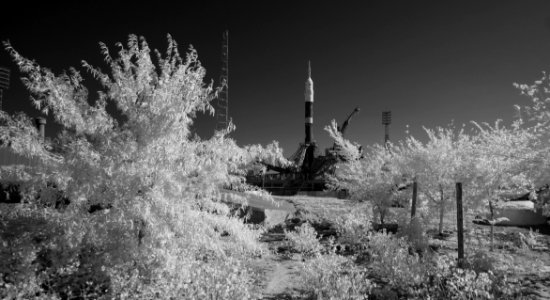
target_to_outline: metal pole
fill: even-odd
[[[457,224],[458,256],[458,267],[461,268],[463,267],[464,259],[464,247],[463,224],[463,216],[462,187],[462,183],[456,183],[456,189],[457,211]]]
[[[412,198],[411,215],[411,221],[415,216],[416,212],[417,196],[417,184],[416,179],[413,183],[413,191]]]

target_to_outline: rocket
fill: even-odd
[[[313,103],[314,99],[313,82],[311,76],[311,64],[308,60],[308,78],[305,84],[305,144],[309,144],[313,142],[312,126],[313,124]]]

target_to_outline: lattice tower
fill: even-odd
[[[220,81],[223,86],[218,96],[216,110],[216,119],[217,121],[216,130],[222,130],[227,128],[229,124],[229,96],[228,89],[229,83],[228,79],[229,75],[228,69],[229,53],[229,44],[228,31],[226,30],[223,34],[222,49],[222,53],[221,57],[222,65],[221,70]]]

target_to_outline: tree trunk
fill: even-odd
[[[491,224],[490,231],[490,250],[491,252],[494,251],[494,226],[495,225]]]
[[[439,219],[439,235],[441,236],[443,233],[443,227],[444,211],[445,207],[444,196],[442,187],[440,187],[440,209],[439,214],[440,212]]]
[[[493,251],[494,249],[494,224],[492,221],[494,221],[494,213],[493,204],[491,200],[489,200],[490,217],[491,221],[490,225],[491,226],[490,231],[490,251]]]
[[[417,181],[415,180],[414,179],[413,186],[412,202],[411,207],[411,222],[414,217],[415,217],[416,213],[417,194]]]
[[[456,191],[457,216],[457,229],[458,263],[458,267],[463,269],[464,259],[464,239],[463,212],[462,189],[462,183],[457,182],[455,191]]]
[[[443,228],[444,210],[444,206],[442,201],[441,204],[440,208],[439,223],[439,227],[438,232],[439,230],[439,235],[442,235],[443,233]]]

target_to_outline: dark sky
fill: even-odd
[[[498,117],[510,122],[514,114],[513,104],[528,104],[528,99],[519,95],[512,82],[531,83],[541,75],[541,71],[550,69],[550,0],[504,1],[456,1],[331,1],[326,4],[316,1],[295,3],[282,1],[226,2],[201,4],[183,1],[176,5],[167,5],[163,2],[122,6],[114,1],[107,4],[84,4],[76,0],[71,4],[26,5],[3,11],[0,22],[0,40],[8,39],[20,53],[57,72],[72,66],[78,67],[82,58],[105,69],[97,42],[102,41],[113,48],[117,41],[125,42],[129,33],[146,36],[151,48],[166,49],[166,34],[170,33],[178,42],[182,53],[190,43],[196,48],[209,78],[218,83],[222,32],[227,28],[230,33],[229,75],[230,89],[230,114],[238,128],[232,135],[240,145],[262,143],[278,140],[289,157],[304,139],[304,84],[307,73],[307,61],[311,60],[315,90],[314,137],[323,149],[331,144],[324,128],[333,118],[341,122],[357,105],[362,111],[354,117],[347,132],[347,137],[364,145],[383,142],[381,111],[392,110],[391,139],[396,140],[404,137],[407,123],[412,134],[421,137],[423,125],[430,127],[454,122],[459,125],[470,120],[494,122]],[[15,68],[5,51],[0,51],[0,64],[13,70],[11,89],[4,94],[4,109],[10,113],[22,110],[35,115]],[[202,137],[209,137],[215,126],[215,118],[201,116],[194,127]],[[56,127],[49,116],[48,135],[54,135]]]

